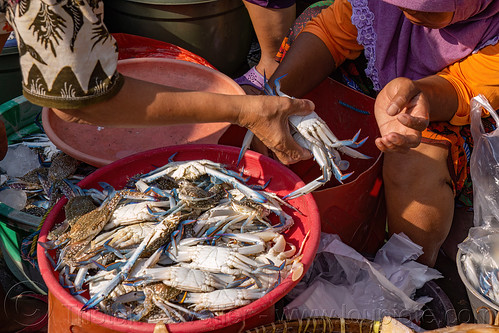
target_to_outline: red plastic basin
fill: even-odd
[[[153,332],[155,324],[138,323],[112,317],[95,310],[81,311],[82,305],[59,284],[58,273],[53,271],[42,247],[38,244],[38,258],[41,274],[49,290],[49,332],[56,332]],[[239,153],[239,148],[217,145],[185,145],[161,148],[137,154],[120,160],[99,169],[78,184],[83,188],[100,188],[97,182],[104,181],[120,189],[132,175],[147,172],[168,162],[168,158],[177,151],[176,160],[208,159],[225,164],[231,169],[236,170],[234,166]],[[176,324],[167,325],[168,332],[205,332],[209,331],[226,332],[236,332],[274,321],[273,305],[290,291],[298,283],[289,276],[274,289],[261,298],[246,306],[234,310],[212,319]],[[285,208],[285,211],[293,217],[295,222],[294,226],[284,234],[287,241],[299,247],[308,232],[308,237],[303,248],[303,257],[301,261],[305,265],[305,270],[309,268],[317,251],[320,237],[320,220],[317,206],[311,194],[288,201],[302,213]],[[267,180],[272,179],[266,190],[283,196],[305,184],[290,170],[276,161],[254,152],[249,151],[245,155],[240,166],[244,168],[245,175],[252,176],[250,184],[264,184]],[[41,230],[39,241],[45,242],[49,231],[57,223],[63,221],[65,216],[63,207],[67,200],[64,198],[55,205],[48,216]]]
[[[140,152],[155,148],[188,143],[205,144],[216,144],[230,124],[224,123],[188,124],[170,126],[139,128],[123,128],[101,127],[67,122],[62,120],[50,109],[44,108],[42,112],[42,122],[47,135],[56,146],[67,154],[96,167],[101,167],[121,158]],[[130,77],[152,82],[184,89],[234,95],[244,95],[242,88],[234,81],[224,74],[214,69],[198,64],[180,60],[161,58],[138,58],[134,59],[119,60],[118,65],[119,72]]]

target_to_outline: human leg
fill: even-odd
[[[246,1],[242,1],[248,10],[261,50],[260,62],[256,66],[256,70],[261,74],[265,73],[266,77],[270,77],[279,64],[274,59],[284,38],[293,24],[296,17],[296,4],[283,8],[273,8],[265,7]]]
[[[415,242],[423,247],[424,254],[419,258],[420,262],[430,266],[434,265],[440,248],[450,230],[454,211],[454,193],[452,187],[452,181],[448,167],[448,148],[443,145],[422,143],[416,148],[405,154],[399,153],[386,153],[384,157],[383,174],[387,207],[388,226],[390,234],[403,232]]]

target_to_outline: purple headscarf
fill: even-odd
[[[353,8],[352,22],[358,29],[358,42],[364,46],[366,57],[368,61],[366,72],[373,82],[375,89],[379,91],[391,80],[399,76],[417,79],[434,74],[455,62],[488,45],[493,45],[499,42],[499,0],[356,0],[349,0]],[[432,29],[412,24],[397,6],[414,10],[430,12],[455,11],[454,16],[450,25],[442,29]]]

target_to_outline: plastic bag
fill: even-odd
[[[462,269],[472,287],[490,301],[499,306],[499,284],[497,272],[499,271],[499,228],[488,226],[475,227],[470,229],[468,238],[457,246],[462,250],[462,255],[460,259],[462,263]]]
[[[487,110],[499,126],[499,117],[487,100],[483,95],[479,95],[471,99],[471,130],[474,142],[474,146],[470,162],[470,169],[473,186],[473,192],[474,226],[499,226],[499,128],[489,133],[485,133],[481,118],[483,108]]]
[[[420,288],[428,281],[442,277],[438,271],[414,261],[423,253],[420,246],[414,243],[404,234],[394,234],[377,253],[373,261],[368,260],[352,248],[342,242],[337,235],[322,233],[320,247],[311,267],[307,272],[305,276],[286,297],[289,302],[284,309],[284,314],[288,320],[319,316],[380,320],[385,316],[417,320],[421,319],[423,305],[432,299],[427,296],[416,296],[416,290]]]

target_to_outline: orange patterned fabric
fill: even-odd
[[[459,126],[454,126],[447,122],[432,122],[423,133],[422,142],[426,143],[441,144],[446,146],[449,150],[448,163],[448,167],[453,183],[453,188],[456,199],[456,204],[460,206],[469,207],[473,207],[473,201],[472,197],[473,191],[470,172],[469,158],[473,149],[473,140],[469,125]],[[482,123],[486,132],[490,132],[496,129],[497,125],[492,117],[482,118]]]
[[[464,139],[460,134],[460,127],[451,125],[446,122],[439,122],[435,123],[431,123],[423,133],[422,142],[426,143],[441,144],[449,148],[448,166],[453,182],[453,190],[455,195],[460,192],[467,176],[466,172],[467,158],[463,147],[464,143]]]

